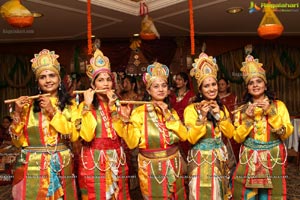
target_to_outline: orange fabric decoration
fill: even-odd
[[[24,6],[21,4],[20,0],[9,0],[1,6],[0,7],[0,12],[2,16],[10,25],[14,27],[21,28],[29,27],[33,24],[34,18],[33,14]]]
[[[32,16],[27,16],[21,17],[17,16],[15,17],[7,17],[5,18],[6,20],[11,26],[19,28],[23,28],[32,26],[34,19],[34,17]]]
[[[92,31],[91,16],[91,0],[87,0],[87,30],[88,46],[88,55],[92,55]]]
[[[193,11],[193,0],[189,0],[189,7],[190,23],[190,32],[191,48],[191,55],[195,55],[195,47],[194,32],[194,26]]]
[[[142,33],[141,31],[140,36],[143,40],[152,40],[156,39],[156,35],[153,33]]]
[[[280,21],[275,14],[271,8],[267,7],[265,8],[264,9],[265,13],[261,22],[257,30],[259,36],[265,39],[274,39],[282,35],[284,28]]]
[[[274,24],[270,25],[263,25],[261,26],[257,29],[258,33],[259,36],[265,39],[274,39],[280,36],[281,36],[282,33],[284,29],[282,25]]]

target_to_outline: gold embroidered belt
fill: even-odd
[[[31,152],[42,152],[40,153],[47,152],[57,152],[66,150],[70,149],[64,144],[57,144],[57,146],[29,146],[24,148],[23,150]]]
[[[169,147],[165,149],[139,149],[139,151],[143,156],[151,159],[160,158],[165,158],[175,154],[178,150],[178,146],[176,145]]]

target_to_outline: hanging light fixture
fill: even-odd
[[[237,14],[242,12],[243,10],[243,8],[241,7],[230,7],[232,8],[228,8],[226,11],[227,13],[232,14]]]
[[[157,38],[160,38],[160,36],[154,24],[154,22],[152,18],[148,15],[148,7],[145,2],[140,2],[140,16],[144,16],[143,17],[141,24],[141,31],[139,34],[141,39],[146,40],[153,40]]]
[[[257,30],[259,36],[265,39],[274,39],[282,35],[284,28],[283,26],[273,11],[272,8],[267,6],[267,7],[264,8],[265,13],[261,22]]]
[[[9,0],[1,6],[0,12],[2,16],[10,25],[14,27],[21,28],[29,27],[33,24],[34,20],[35,17],[39,17],[43,15],[38,13],[33,13],[29,11],[26,7],[21,4],[20,0]]]

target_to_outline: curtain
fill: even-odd
[[[3,55],[0,54],[0,69],[1,67],[0,80],[0,106],[1,117],[9,114],[9,104],[4,104],[4,100],[9,99],[18,98],[19,96],[32,94],[32,91],[34,83],[34,78],[33,73],[31,69],[30,58],[27,56]],[[12,103],[11,106],[15,106]]]
[[[285,103],[291,115],[299,115],[300,111],[300,49],[283,45],[269,44],[271,45],[259,45],[254,47],[252,54],[256,58],[258,58],[260,63],[263,63],[263,67],[266,71],[269,87],[274,91],[277,98]],[[245,58],[244,48],[240,48],[217,56],[217,58],[219,69],[219,77],[224,77],[230,81],[231,91],[237,95],[240,101],[246,89],[246,87],[243,81],[240,69]]]

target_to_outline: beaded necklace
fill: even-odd
[[[265,161],[264,157],[266,156],[261,156],[260,152],[262,151],[258,150],[254,150],[246,148],[242,149],[240,149],[240,158],[242,158],[244,154],[245,155],[244,160],[243,162],[243,159],[240,159],[240,164],[243,165],[247,164],[247,165],[251,167],[251,165],[253,169],[254,171],[255,167],[253,168],[254,165],[250,164],[253,163],[257,163],[258,161],[267,169],[272,169],[277,165],[283,165],[286,163],[287,157],[287,149],[285,144],[283,142],[284,150],[284,159],[281,163],[280,155],[281,151],[279,146],[278,146],[274,149],[278,152],[275,153],[276,156],[272,156],[271,152],[268,149],[266,152],[267,157],[269,157],[271,161],[275,162],[271,165],[267,165],[269,164],[264,162]]]
[[[165,174],[157,174],[156,175],[155,170],[153,167],[152,162],[150,159],[148,162],[144,160],[143,162],[139,163],[139,167],[145,169],[149,164],[151,169],[152,175],[157,182],[157,183],[162,184],[167,177],[168,179],[168,174],[169,170],[173,171],[173,175],[177,178],[179,178],[182,166],[181,160],[181,156],[179,152],[178,154],[178,157],[175,157],[173,162],[171,159],[167,159],[166,162],[166,167]],[[161,166],[161,162],[159,162],[159,171],[162,171]],[[175,167],[173,166],[175,163]],[[171,163],[174,162],[174,164]],[[161,180],[158,179],[160,178]],[[177,173],[176,171],[177,169]]]
[[[105,150],[100,150],[97,160],[95,160],[94,155],[92,148],[88,147],[93,162],[93,166],[90,168],[87,167],[87,161],[84,161],[84,157],[85,157],[83,153],[84,151],[83,146],[81,149],[81,159],[84,169],[89,170],[93,170],[96,168],[100,171],[105,171],[109,170],[114,167],[119,168],[121,164],[123,167],[126,163],[126,156],[124,151],[122,147],[120,147],[120,156],[117,151],[117,150],[114,149],[111,157],[106,152]],[[108,161],[108,166],[105,168],[101,168],[98,163],[100,162],[101,163],[105,162],[106,164]]]

